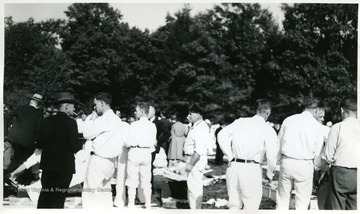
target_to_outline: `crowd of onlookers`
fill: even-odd
[[[187,177],[188,201],[191,209],[201,209],[203,190],[203,173],[208,167],[208,155],[215,155],[215,164],[222,165],[226,155],[228,165],[226,176],[226,183],[229,199],[228,208],[233,209],[258,209],[261,201],[263,180],[272,185],[275,169],[280,165],[277,193],[276,209],[288,209],[292,191],[295,190],[295,209],[309,209],[311,195],[315,187],[317,191],[319,209],[356,209],[357,165],[357,148],[360,141],[360,123],[357,117],[357,101],[355,97],[344,98],[340,105],[341,114],[343,121],[332,125],[330,121],[324,125],[325,107],[319,99],[312,97],[305,98],[303,112],[289,116],[279,125],[267,121],[271,113],[271,103],[265,99],[256,100],[254,115],[250,117],[232,118],[225,113],[223,121],[213,124],[206,116],[206,110],[197,104],[178,110],[169,117],[164,116],[164,112],[156,113],[155,107],[143,102],[137,103],[133,114],[128,117],[122,116],[120,110],[112,110],[112,95],[103,92],[96,94],[93,100],[93,111],[88,114],[76,108],[79,103],[70,92],[61,92],[53,94],[51,104],[45,108],[41,94],[34,94],[30,99],[29,105],[17,107],[13,112],[4,108],[5,117],[4,166],[5,182],[13,184],[20,183],[26,185],[39,179],[40,171],[42,188],[38,200],[38,208],[63,208],[67,190],[73,185],[82,183],[82,204],[84,208],[99,207],[134,207],[135,197],[139,197],[145,208],[150,208],[154,183],[153,174],[155,157],[163,150],[167,158],[166,167],[175,167],[180,163],[184,166],[181,173]],[[111,180],[116,176],[116,198],[112,199]],[[266,164],[266,172],[264,176],[261,164]]]

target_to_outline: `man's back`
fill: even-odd
[[[60,112],[55,115],[49,117],[45,119],[39,133],[39,136],[37,140],[37,147],[43,149],[40,166],[41,169],[60,172],[67,172],[74,173],[75,171],[74,154],[81,149],[81,144],[78,138],[78,134],[76,122],[72,119],[68,117],[65,113]]]
[[[313,116],[309,112],[305,111],[300,114],[296,114],[289,117],[285,119],[278,135],[281,146],[281,153],[289,157],[297,159],[312,159],[319,154],[322,146],[323,140],[320,135],[320,128],[319,124]]]
[[[11,116],[15,116],[15,118],[12,127],[11,127],[8,135],[7,138],[10,142],[14,142],[33,149],[34,145],[38,126],[42,119],[42,113],[37,109],[31,106],[21,106],[11,113]]]
[[[359,145],[360,141],[360,121],[355,118],[348,118],[334,125],[331,129],[329,136],[328,142],[329,146],[326,146],[324,152],[326,160],[330,163],[332,163],[337,166],[340,166],[350,168],[357,168],[357,158],[358,154],[357,149]]]
[[[154,148],[154,146],[156,139],[156,133],[157,133],[155,124],[151,122],[146,118],[141,118],[137,121],[133,122],[130,126],[127,145],[130,146],[150,147]]]

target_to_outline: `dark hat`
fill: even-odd
[[[196,104],[191,105],[189,108],[189,112],[195,113],[199,113],[200,115],[204,116],[206,112],[204,108],[200,107],[199,105],[195,103]]]
[[[65,103],[78,104],[78,103],[77,99],[76,101],[73,94],[69,92],[61,92],[54,94],[52,98],[53,100],[52,104],[56,105],[57,104]]]
[[[43,99],[42,101],[43,97],[43,96],[39,94],[35,93],[32,97],[29,98],[32,100],[34,100],[40,103],[43,103]]]

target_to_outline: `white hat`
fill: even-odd
[[[43,99],[42,101],[43,97],[43,96],[39,94],[36,93],[29,99],[34,100],[38,102],[43,103]]]

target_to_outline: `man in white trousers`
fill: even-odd
[[[157,132],[155,124],[149,121],[147,115],[149,111],[149,106],[145,103],[138,103],[135,111],[135,115],[138,120],[132,123],[131,123],[127,140],[125,143],[125,146],[130,149],[128,153],[127,175],[125,184],[128,188],[128,196],[129,200],[128,204],[128,208],[134,208],[135,202],[136,191],[140,181],[140,186],[143,190],[144,195],[145,199],[145,208],[151,208],[151,193],[152,195],[151,186],[151,153],[155,151],[156,141],[156,134]]]
[[[229,160],[228,168],[226,174],[226,180],[229,199],[228,207],[231,209],[237,209],[258,210],[261,202],[262,194],[262,169],[260,165],[263,158],[264,152],[266,152],[267,162],[267,180],[271,181],[273,177],[276,165],[278,149],[277,140],[277,136],[275,130],[266,122],[271,113],[271,109],[270,102],[265,99],[260,99],[256,101],[256,114],[252,117],[239,118],[232,123],[221,130],[218,135],[218,140],[220,147]]]
[[[307,210],[309,206],[312,192],[313,184],[314,160],[318,160],[323,144],[323,138],[321,134],[319,123],[316,119],[321,112],[323,106],[319,99],[313,97],[309,97],[304,100],[304,110],[302,113],[293,115],[284,120],[278,135],[278,139],[280,144],[280,149],[279,153],[280,159],[280,170],[277,191],[277,204],[276,208],[282,210],[288,210],[293,185],[295,190],[295,210]]]
[[[118,157],[122,152],[126,134],[120,118],[115,114],[111,108],[112,96],[107,93],[101,92],[96,95],[94,99],[94,110],[95,110],[89,119],[85,121],[83,133],[84,138],[88,140],[92,140],[92,150],[85,177],[82,195],[82,204],[84,208],[112,208],[113,204],[111,186],[111,180],[114,174],[115,168],[115,163]]]
[[[125,147],[125,144],[123,147],[122,153],[118,156],[117,165],[116,187],[116,195],[115,199],[114,204],[117,207],[122,208],[126,206],[126,186],[125,184],[127,171],[127,167],[128,155],[129,149]],[[127,136],[129,132],[129,124],[125,122],[122,122],[122,129],[125,134],[126,138]],[[124,142],[128,141],[125,138]]]
[[[185,170],[188,174],[187,176],[188,198],[190,209],[201,209],[202,200],[203,194],[203,173],[207,164],[207,145],[209,133],[209,129],[208,125],[204,122],[203,117],[205,112],[203,108],[196,104],[190,106],[188,118],[192,125],[185,141],[184,146],[184,150],[186,165]]]

